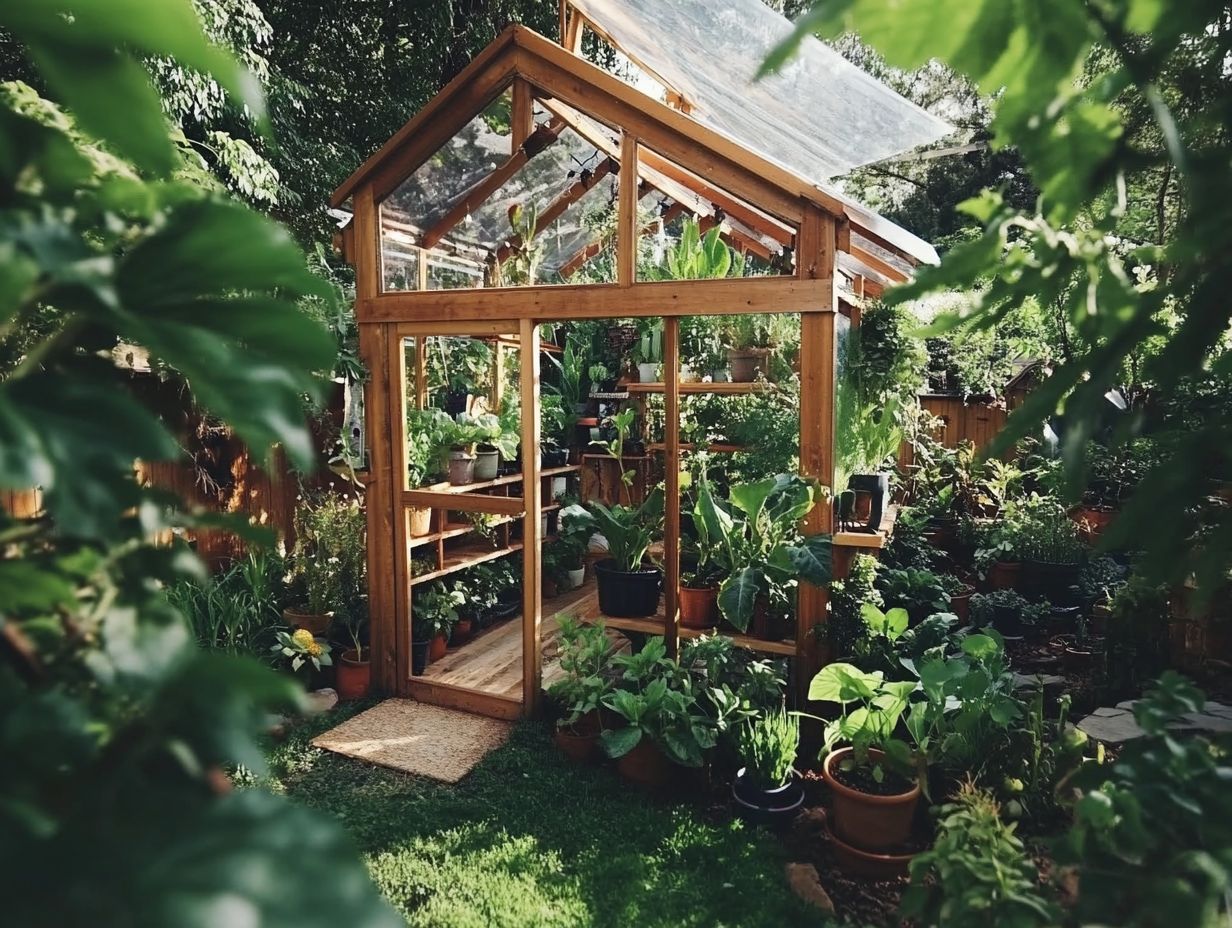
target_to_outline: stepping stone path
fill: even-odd
[[[1121,744],[1141,736],[1143,732],[1136,722],[1133,715],[1134,701],[1124,701],[1113,707],[1100,707],[1077,723],[1077,727],[1095,740],[1112,745]],[[1187,732],[1198,732],[1214,734],[1232,733],[1232,707],[1215,702],[1208,702],[1202,712],[1187,713],[1170,726],[1173,730]]]

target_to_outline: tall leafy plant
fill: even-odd
[[[727,575],[720,586],[719,607],[724,617],[741,631],[748,630],[759,597],[768,596],[772,585],[785,586],[801,579],[821,586],[829,582],[831,574],[831,537],[822,533],[803,537],[798,524],[817,502],[826,500],[826,489],[815,482],[788,473],[731,487],[727,501],[716,499],[703,473],[693,520],[699,543]]]
[[[0,97],[0,342],[23,341],[20,359],[0,383],[0,488],[43,487],[45,514],[29,520],[0,514],[0,757],[0,836],[7,920],[15,924],[213,924],[233,916],[268,925],[394,926],[402,921],[379,898],[337,824],[260,788],[231,791],[225,770],[264,767],[255,737],[269,714],[297,703],[295,684],[250,659],[203,652],[163,590],[169,582],[202,574],[201,564],[182,546],[156,547],[149,541],[157,531],[210,524],[167,493],[138,485],[132,462],[175,460],[181,451],[167,427],[133,390],[133,375],[109,360],[118,341],[139,345],[208,412],[229,424],[254,451],[280,443],[294,463],[308,469],[315,459],[300,397],[321,395],[319,377],[335,363],[333,339],[296,307],[302,299],[334,304],[333,290],[308,272],[304,256],[280,227],[218,194],[180,179],[202,173],[182,160],[141,62],[162,56],[213,78],[259,118],[263,105],[247,77],[226,54],[208,45],[187,1],[74,0],[53,4],[19,0],[0,6],[0,26],[20,43],[70,117],[47,104],[37,112],[15,108],[10,86]],[[303,850],[295,868],[284,867],[287,846]],[[253,872],[278,873],[277,879],[249,879]]]

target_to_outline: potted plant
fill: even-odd
[[[450,587],[438,580],[428,584],[418,591],[412,604],[412,615],[423,621],[421,627],[429,641],[428,663],[444,658],[447,649],[449,636],[458,619],[458,609],[465,601],[464,594],[455,587]]]
[[[1016,589],[1020,581],[1021,567],[1021,556],[1019,552],[1019,540],[1021,536],[1021,527],[1015,519],[1007,515],[995,522],[988,523],[977,529],[974,562],[977,570],[984,578],[987,589],[991,591]]]
[[[832,663],[823,668],[809,684],[808,700],[839,704],[839,718],[825,722],[822,775],[833,794],[833,833],[843,842],[865,852],[884,852],[903,847],[908,841],[921,790],[912,747],[894,735],[916,685],[915,681],[894,682],[885,680],[881,671],[868,673],[849,663]],[[841,742],[850,746],[836,748]]]
[[[605,752],[617,761],[617,770],[627,779],[644,787],[659,790],[673,779],[673,766],[701,767],[705,751],[715,746],[715,733],[698,704],[689,678],[673,661],[666,659],[666,649],[662,636],[648,639],[640,652],[628,655],[615,655],[612,664],[622,672],[615,689],[604,698],[603,703],[623,723],[602,732],[601,741]]]
[[[663,361],[663,348],[662,344],[663,332],[662,322],[657,320],[642,320],[640,337],[634,348],[634,357],[637,365],[639,381],[643,383],[653,383],[659,381],[659,374]]]
[[[423,675],[429,663],[429,653],[434,635],[432,624],[420,615],[414,613],[412,617],[411,664],[411,672],[414,677]]]
[[[901,607],[906,609],[912,623],[917,624],[931,615],[938,613],[947,613],[951,611],[951,600],[945,584],[937,574],[925,569],[906,568],[881,571],[878,576],[878,586],[887,607]]]
[[[1043,599],[1057,606],[1072,606],[1077,597],[1077,586],[1082,565],[1086,556],[1086,548],[1080,537],[1079,527],[1058,507],[1042,508],[1031,517],[1019,543],[1022,559],[1021,590],[1028,598]]]
[[[781,709],[748,721],[739,729],[739,753],[744,766],[738,770],[732,785],[732,794],[738,816],[751,823],[782,829],[791,822],[803,804],[804,790],[793,767],[799,745],[799,718]]]
[[[773,346],[769,324],[765,317],[759,314],[743,314],[730,317],[727,329],[727,359],[732,381],[739,383],[753,382],[760,375],[766,377],[770,375],[769,360]]]
[[[663,517],[663,495],[661,487],[656,487],[639,506],[615,504],[609,507],[596,500],[589,505],[596,527],[607,542],[608,557],[595,564],[600,612],[613,617],[642,617],[652,615],[657,611],[662,580],[662,569],[646,562],[647,550],[661,529]]]
[[[368,624],[368,617],[366,613],[348,615],[346,629],[351,647],[341,652],[339,663],[336,668],[336,688],[340,700],[362,699],[368,695],[371,685],[371,673],[370,654],[365,649],[363,641]]]
[[[307,669],[314,674],[319,675],[324,667],[332,667],[331,648],[327,641],[316,637],[306,628],[297,628],[292,633],[280,630],[276,632],[276,642],[271,646],[270,650],[288,661],[293,674],[299,674]],[[308,686],[314,681],[308,680]]]
[[[949,599],[949,611],[957,617],[961,624],[966,624],[970,619],[970,604],[975,588],[954,574],[941,574],[939,578],[943,589]]]
[[[498,474],[500,457],[511,460],[517,456],[519,437],[516,431],[510,432],[503,426],[499,417],[491,413],[473,415],[462,413],[457,417],[456,427],[451,436],[450,481],[455,484],[494,480]],[[460,477],[465,477],[467,469],[464,463],[459,464],[455,472],[455,461],[464,462],[470,458],[470,479],[455,480],[455,473]]]
[[[971,598],[970,613],[973,627],[994,627],[1006,641],[1017,641],[1023,638],[1029,625],[1037,613],[1026,599],[1014,590],[1002,589],[983,594],[976,594]]]
[[[548,693],[557,705],[561,713],[556,723],[554,739],[558,748],[571,759],[581,762],[595,761],[601,755],[600,736],[603,729],[601,712],[603,701],[613,688],[609,669],[615,649],[601,620],[592,625],[563,614],[558,619],[559,664],[562,675],[548,687]]]
[[[585,561],[589,548],[589,541],[595,530],[594,518],[582,505],[574,504],[563,508],[558,513],[558,532],[556,537],[547,547],[545,554],[544,572],[552,574],[560,591],[567,592],[581,587],[585,580]],[[549,572],[547,560],[550,556],[552,568]]]
[[[617,379],[604,363],[596,363],[591,365],[588,371],[588,376],[591,382],[593,391],[602,394],[610,394],[616,391]]]
[[[451,421],[448,415],[442,410],[434,408],[407,410],[407,484],[411,489],[429,485],[442,473],[442,455],[447,447],[448,431]],[[408,509],[411,537],[421,537],[430,533],[432,508],[428,507]]]
[[[731,486],[727,501],[715,499],[705,474],[700,478],[694,528],[701,546],[709,548],[712,562],[724,573],[717,600],[722,617],[739,631],[747,632],[757,615],[765,623],[770,593],[803,580],[823,587],[831,577],[831,538],[823,534],[801,537],[799,523],[826,491],[820,484],[792,474],[782,474],[759,481]],[[754,630],[767,637],[768,627]]]
[[[288,601],[295,605],[283,609],[284,622],[293,627],[307,629],[312,635],[324,635],[336,618],[346,621],[352,613],[366,613],[366,516],[358,501],[350,497],[327,492],[308,493],[296,510],[294,517],[296,541],[288,560]]]
[[[551,394],[541,397],[540,410],[540,460],[541,468],[546,469],[563,466],[568,460],[568,425],[571,417],[564,408],[560,397]]]

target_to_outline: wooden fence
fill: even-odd
[[[953,448],[964,442],[972,443],[977,451],[988,445],[1004,426],[1009,413],[1004,402],[980,403],[966,403],[962,397],[944,394],[922,394],[919,398],[921,408],[941,421],[936,436],[944,446]],[[900,445],[899,458],[900,467],[908,466],[913,462],[912,446],[906,440]]]

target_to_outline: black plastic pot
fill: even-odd
[[[430,640],[413,640],[411,647],[411,655],[412,675],[417,676],[423,675],[427,665],[428,652],[430,645]]]
[[[595,571],[598,589],[599,610],[606,616],[631,618],[652,616],[657,612],[662,581],[662,570],[652,567],[633,572],[627,572],[616,569],[616,562],[611,558],[596,563]]]
[[[858,494],[868,494],[870,498],[869,510],[866,523],[862,529],[871,533],[879,529],[885,512],[890,490],[890,483],[888,474],[854,474],[849,479],[848,488]],[[857,503],[857,513],[862,509]]]
[[[804,790],[797,774],[793,771],[787,783],[775,789],[764,789],[748,775],[745,768],[740,768],[732,785],[732,794],[735,811],[739,817],[750,824],[764,826],[777,830],[784,829],[789,826],[802,806],[804,798]]]
[[[568,449],[560,448],[554,448],[552,449],[541,449],[541,469],[546,469],[564,466],[567,462],[568,458]]]
[[[1025,628],[1019,610],[1013,606],[998,606],[994,608],[993,621],[993,626],[1005,639],[1019,639],[1023,637]]]
[[[1022,593],[1029,598],[1037,600],[1045,599],[1054,606],[1071,606],[1077,604],[1077,585],[1081,569],[1080,564],[1064,564],[1024,559],[1021,576]]]

